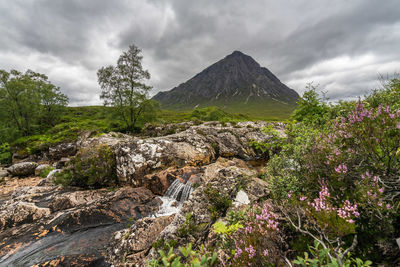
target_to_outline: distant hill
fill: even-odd
[[[175,110],[186,110],[198,107],[217,106],[232,112],[236,112],[247,113],[258,116],[274,116],[281,117],[289,114],[294,108],[299,95],[280,81],[277,77],[266,68],[262,67],[251,57],[239,51],[235,51],[229,55],[205,69],[186,82],[168,91],[160,92],[152,98],[160,102],[163,108]]]

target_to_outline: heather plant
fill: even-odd
[[[227,240],[225,244],[225,249],[228,248],[233,249],[232,255],[224,258],[220,258],[220,260],[224,266],[273,266],[279,263],[282,263],[280,252],[280,247],[282,243],[280,235],[280,228],[279,217],[270,204],[265,203],[262,207],[258,206],[252,207],[247,213],[242,225],[237,223],[229,226],[222,231],[226,236]],[[214,226],[218,231],[221,227],[219,225]],[[229,248],[226,244],[231,245]]]
[[[308,123],[290,124],[287,130],[287,144],[283,145],[281,153],[273,157],[268,164],[263,178],[269,182],[273,198],[278,201],[290,222],[287,226],[295,229],[299,235],[306,235],[319,242],[324,248],[331,250],[331,259],[338,259],[339,263],[344,264],[346,251],[362,258],[369,258],[376,262],[393,262],[399,253],[391,248],[396,247],[394,240],[400,234],[395,226],[399,221],[400,162],[400,119],[398,105],[399,99],[388,97],[398,92],[398,81],[391,81],[390,90],[375,92],[363,102],[353,103],[340,103],[328,116],[338,116],[318,127]],[[390,98],[390,106],[381,102]]]

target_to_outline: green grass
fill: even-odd
[[[198,108],[200,109],[207,108],[211,106],[219,108],[225,112],[235,116],[238,118],[244,118],[241,120],[253,120],[276,121],[283,121],[289,119],[291,114],[296,107],[296,104],[294,103],[287,104],[275,101],[253,100],[252,102],[247,104],[243,101],[232,101],[228,103],[221,101],[213,101],[210,105],[210,103],[199,104]],[[186,114],[190,114],[194,110],[190,107],[180,106],[169,106],[167,111],[173,114],[177,114],[181,113]],[[167,110],[163,110],[164,113]]]
[[[61,143],[76,141],[80,134],[86,131],[92,131],[92,136],[112,131],[119,132],[125,132],[123,121],[113,112],[113,108],[101,106],[85,106],[83,107],[67,107],[58,124],[51,128],[42,131],[42,134],[38,134],[19,138],[10,144],[10,148],[2,149],[1,153],[1,161],[4,163],[8,162],[10,157],[9,152],[17,152],[22,155],[28,155],[37,154],[48,149],[49,147]],[[267,106],[264,102],[250,105],[245,105],[242,103],[232,103],[227,107],[202,107],[190,110],[168,110],[162,109],[157,112],[157,120],[150,122],[154,124],[173,123],[177,123],[187,121],[210,121],[233,122],[254,120],[281,121],[288,119],[293,109],[293,107],[274,102]],[[144,121],[138,121],[138,129],[143,128],[146,122]]]

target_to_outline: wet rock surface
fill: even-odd
[[[45,263],[64,256],[70,260],[79,259],[86,255],[91,255],[94,261],[99,259],[104,253],[106,245],[114,232],[125,227],[129,219],[135,220],[151,214],[158,210],[161,201],[152,194],[148,189],[124,187],[112,192],[105,189],[80,191],[54,186],[43,187],[31,186],[19,188],[13,192],[9,198],[1,203],[0,210],[0,266],[29,266],[35,264]]]

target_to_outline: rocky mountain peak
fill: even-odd
[[[262,101],[266,102],[277,102],[289,105],[294,104],[298,97],[296,92],[285,85],[271,72],[266,68],[262,67],[251,57],[239,51],[234,52],[203,70],[192,78],[169,91],[161,92],[152,98],[162,103],[163,108],[182,109],[189,109],[200,106],[216,106],[225,107],[234,104],[249,104]]]

